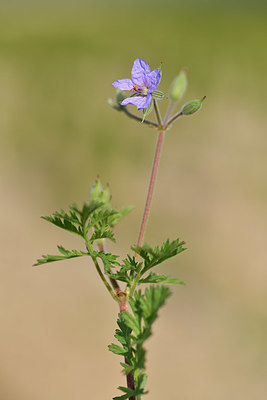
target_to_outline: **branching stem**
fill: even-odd
[[[174,121],[183,115],[181,111],[180,111],[174,115],[167,121],[165,126],[164,127],[165,129],[171,125]]]
[[[110,294],[117,303],[118,301],[118,299],[112,288],[109,284],[104,275],[98,263],[97,259],[94,255],[92,246],[88,239],[87,235],[84,236],[84,237],[86,244],[87,249],[93,261],[97,271],[102,281]]]
[[[110,277],[110,282],[113,288],[117,294],[118,295],[121,291],[120,287],[116,279]],[[104,242],[104,239],[100,239],[102,240],[99,240],[97,244],[98,244],[98,247],[101,252],[106,253]]]
[[[143,120],[143,118],[139,117],[132,113],[131,113],[125,106],[123,110],[126,115],[131,118],[148,125],[152,127],[157,128],[158,126],[158,124],[152,121],[148,120]]]

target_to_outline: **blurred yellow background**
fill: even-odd
[[[148,345],[148,400],[172,399],[191,400],[265,400],[267,395],[267,336],[266,299],[267,267],[266,244],[267,235],[266,100],[267,66],[266,43],[266,2],[220,2],[139,1],[130,2],[113,0],[94,2],[2,2],[0,18],[0,124],[1,268],[0,291],[0,400],[56,400],[110,399],[117,394],[116,387],[125,384],[118,358],[106,349],[113,339],[118,310],[101,283],[93,267],[84,260],[60,262],[37,268],[31,266],[41,254],[56,253],[56,243],[72,248],[84,246],[77,239],[40,219],[40,215],[47,215],[74,202],[83,203],[98,173],[104,182],[110,183],[114,206],[135,205],[135,210],[121,222],[116,230],[117,244],[112,246],[113,251],[124,256],[136,241],[148,183],[157,132],[130,119],[108,107],[106,99],[115,95],[111,83],[116,79],[129,77],[133,59],[141,57],[154,69],[163,63],[163,77],[159,89],[166,92],[172,80],[182,67],[188,67],[189,88],[183,102],[206,95],[202,110],[194,116],[180,119],[166,137],[146,241],[153,246],[177,237],[186,241],[189,250],[160,266],[157,271],[171,274],[187,282],[187,287],[175,287],[154,328],[154,334]],[[161,102],[163,111],[168,103]]]

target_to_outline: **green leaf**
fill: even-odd
[[[108,346],[109,350],[115,354],[120,355],[125,355],[128,351],[129,350],[125,349],[124,348],[120,346],[115,344],[112,344]]]
[[[185,282],[182,281],[176,278],[170,277],[171,276],[159,275],[154,273],[150,273],[147,277],[139,280],[138,283],[138,284],[145,283],[153,283],[172,284],[176,284],[185,285]]]
[[[133,280],[135,275],[140,271],[142,267],[142,263],[137,263],[134,257],[129,256],[128,254],[128,258],[123,260],[122,265],[117,262],[115,263],[109,259],[107,261],[105,258],[105,254],[104,256],[100,253],[98,256],[103,259],[103,262],[105,266],[105,271],[106,275],[117,280],[131,284]],[[116,272],[111,271],[111,268],[116,267],[118,267],[119,265],[120,269],[115,271]]]
[[[171,293],[169,289],[167,287],[161,286],[157,286],[155,287],[153,286],[145,290],[145,296],[141,298],[142,306],[143,311],[145,316],[148,316],[153,313],[158,311],[161,306],[163,306],[164,303],[167,297],[169,297]]]
[[[118,329],[116,329],[114,337],[123,345],[121,346],[126,346],[127,344],[126,338],[125,337],[122,332]]]
[[[100,210],[98,210],[92,215],[90,220],[86,228],[88,232],[90,228],[94,227],[94,229],[99,229],[105,227],[105,228],[109,227],[110,228],[116,225],[124,215],[126,215],[133,208],[129,207],[126,207],[119,211],[114,210],[114,209],[102,207]]]
[[[79,209],[77,205],[75,204],[73,204],[70,208],[71,211],[79,215],[80,219],[80,223],[82,227],[86,227],[85,226],[88,220],[89,216],[91,216],[95,215],[96,210],[97,210],[103,206],[103,203],[98,201],[92,201],[88,204],[84,204],[82,209]]]
[[[148,244],[141,247],[139,246],[132,246],[132,249],[144,259],[145,266],[142,271],[142,275],[150,269],[155,266],[161,263],[167,259],[172,257],[180,253],[185,250],[184,246],[185,242],[184,241],[180,242],[178,239],[171,242],[168,240],[164,243],[163,243],[161,247],[156,246],[155,248],[151,248]]]
[[[142,314],[141,301],[141,297],[142,299],[143,295],[140,290],[136,291],[135,292],[134,297],[129,300],[130,305],[135,317],[138,322],[139,326],[141,326]]]
[[[70,218],[68,218],[66,213],[62,211],[60,212],[62,213],[56,212],[53,216],[49,216],[41,217],[43,219],[63,229],[74,233],[82,237],[83,237],[83,234],[82,230],[78,225],[78,227],[72,222]]]
[[[138,375],[137,383],[137,387],[141,389],[144,389],[146,384],[147,379],[147,375],[144,373],[140,373],[139,377]]]
[[[135,366],[134,365],[130,365],[122,362],[120,364],[123,368],[123,374],[127,375],[128,374],[133,372],[135,368]]]
[[[36,263],[32,266],[37,266],[56,261],[66,260],[67,259],[79,257],[84,256],[89,256],[89,253],[75,250],[68,250],[66,249],[62,246],[58,246],[57,245],[58,249],[62,255],[43,255],[43,257],[42,259],[38,259]]]
[[[127,311],[123,311],[122,314],[123,321],[124,321],[126,325],[132,329],[137,336],[140,334],[141,327],[140,326],[139,321],[135,319],[133,315],[132,315],[128,312]]]
[[[90,238],[91,243],[92,242],[99,239],[109,239],[114,242],[115,242],[114,234],[110,229],[108,225],[106,226],[105,226],[95,230]]]
[[[117,388],[125,393],[125,395],[113,397],[113,400],[125,400],[130,398],[131,397],[139,396],[142,395],[146,394],[142,388],[133,390],[126,387],[123,387],[121,386]]]
[[[111,226],[115,226],[122,218],[131,212],[134,208],[133,206],[127,206],[122,208],[118,211],[116,213],[113,217],[111,222]]]
[[[120,312],[117,321],[117,322],[119,329],[116,329],[114,337],[121,343],[123,347],[129,350],[130,350],[131,344],[131,334],[132,330],[127,326],[123,320],[122,314]]]

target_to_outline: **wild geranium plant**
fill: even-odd
[[[121,79],[114,81],[112,85],[117,89],[115,102],[109,98],[109,103],[114,109],[139,122],[142,129],[142,123],[154,128],[158,135],[156,148],[144,211],[137,242],[130,247],[130,252],[124,260],[119,262],[119,256],[111,253],[106,247],[105,241],[109,240],[114,241],[114,227],[121,219],[131,211],[132,207],[125,207],[118,210],[112,208],[109,187],[103,188],[98,178],[91,188],[89,202],[80,207],[76,204],[71,205],[67,211],[61,210],[53,214],[42,218],[61,228],[79,236],[85,244],[83,250],[69,250],[60,245],[58,248],[60,255],[45,255],[33,265],[42,265],[52,262],[79,257],[89,257],[92,261],[101,280],[113,299],[119,306],[119,312],[117,322],[118,327],[115,332],[116,343],[110,345],[108,350],[124,358],[121,363],[126,379],[127,386],[119,386],[119,390],[124,394],[112,398],[116,400],[139,400],[147,393],[146,388],[147,375],[146,370],[146,354],[145,343],[152,333],[152,325],[157,318],[159,310],[164,304],[171,292],[166,285],[176,284],[183,286],[184,282],[176,278],[161,274],[155,273],[155,267],[166,260],[179,254],[185,250],[185,242],[179,239],[167,240],[161,245],[153,247],[143,243],[144,235],[147,222],[158,169],[163,140],[166,132],[173,124],[179,118],[185,115],[191,115],[200,109],[205,96],[200,100],[193,100],[185,104],[178,112],[174,112],[179,101],[184,95],[187,85],[186,71],[182,70],[173,81],[168,94],[169,103],[165,117],[162,119],[157,100],[163,100],[168,97],[157,89],[161,79],[162,73],[160,68],[151,71],[147,63],[140,59],[136,59],[133,64],[131,75],[131,79]],[[127,105],[134,105],[138,110],[142,110],[142,116],[137,115],[128,110]],[[155,111],[155,121],[145,119],[153,110]],[[124,90],[131,93],[127,98],[124,94]],[[146,289],[142,289],[145,283]]]

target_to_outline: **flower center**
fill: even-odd
[[[147,96],[149,88],[147,86],[143,86],[139,87],[138,86],[137,84],[133,84],[133,86],[131,90],[129,90],[135,93],[141,94],[143,96]]]
[[[141,90],[141,93],[143,96],[147,96],[149,88],[147,86],[143,86]]]
[[[131,90],[129,91],[135,92],[139,92],[140,91],[137,84],[133,84],[133,86]]]

